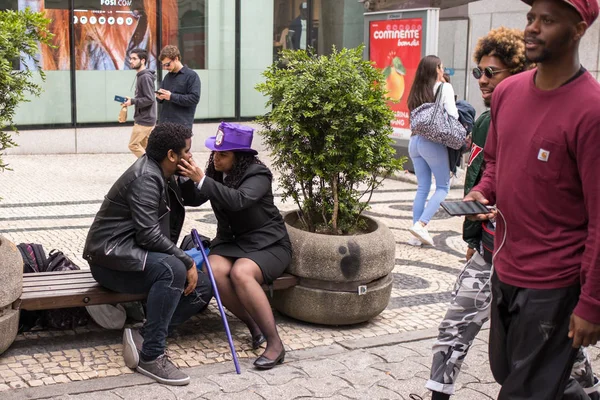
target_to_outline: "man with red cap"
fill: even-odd
[[[496,204],[498,211],[492,292],[490,343],[490,365],[495,378],[502,386],[497,399],[591,399],[569,374],[579,348],[596,344],[600,338],[600,165],[600,84],[579,62],[579,44],[586,31],[598,16],[598,0],[522,0],[530,5],[525,32],[526,56],[537,68],[505,79],[494,91],[491,112],[491,122],[485,149],[486,170],[480,183],[465,197],[465,201],[479,201],[485,204]]]

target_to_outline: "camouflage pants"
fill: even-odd
[[[489,305],[491,298],[490,280],[491,272],[491,264],[486,263],[480,254],[477,253],[467,262],[459,275],[452,294],[452,298],[446,314],[439,327],[439,334],[437,340],[433,346],[433,359],[430,378],[426,385],[429,390],[450,394],[454,394],[454,383],[469,349],[482,326],[490,318]]]
[[[458,277],[452,293],[452,298],[446,314],[439,326],[439,332],[437,340],[432,347],[433,353],[433,358],[430,377],[425,387],[431,390],[448,394],[454,394],[454,385],[468,351],[482,326],[490,318],[490,311],[489,306],[491,298],[490,278],[491,274],[491,264],[487,263],[479,253],[475,254],[465,265]],[[591,388],[595,383],[589,359],[584,349],[580,349],[571,374],[580,384],[584,388]]]

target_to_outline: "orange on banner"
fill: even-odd
[[[409,139],[410,129],[409,112],[407,104],[407,100],[416,72],[419,62],[422,57],[423,23],[421,18],[411,18],[409,19],[399,19],[375,21],[370,21],[369,46],[369,58],[377,68],[382,69],[386,78],[387,96],[390,100],[388,104],[395,114],[395,119],[390,123],[394,129],[393,136]]]

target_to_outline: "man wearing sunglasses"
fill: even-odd
[[[466,255],[467,263],[458,278],[448,311],[440,325],[438,338],[433,347],[433,359],[430,378],[425,386],[432,391],[432,400],[448,400],[454,392],[456,379],[470,346],[484,323],[489,319],[489,308],[484,305],[490,293],[489,279],[491,272],[491,260],[485,260],[483,256],[482,237],[483,231],[481,221],[477,222],[465,221],[463,228],[463,238],[469,246]],[[510,76],[524,71],[528,66],[525,56],[525,47],[522,31],[502,27],[491,31],[486,36],[479,39],[473,57],[477,66],[473,69],[473,76],[478,82],[485,106],[490,108],[493,91],[500,82]],[[483,168],[483,151],[490,122],[490,113],[488,109],[478,118],[473,127],[471,153],[466,171],[465,194],[481,179]]]
[[[587,30],[599,16],[598,0],[522,0],[530,6],[524,36],[526,58],[537,64],[537,68],[507,79],[496,88],[491,107],[491,121],[485,151],[485,171],[480,183],[465,197],[465,201],[478,201],[484,204],[496,204],[499,214],[496,237],[502,245],[495,253],[491,283],[493,298],[490,308],[491,322],[489,349],[490,364],[495,380],[502,386],[498,399],[596,399],[598,394],[587,393],[569,375],[580,348],[596,344],[600,337],[600,174],[598,135],[600,120],[600,83],[580,64],[579,45]]]
[[[158,123],[172,122],[180,124],[192,129],[194,120],[195,111],[200,99],[200,79],[196,72],[182,64],[180,52],[176,46],[168,45],[162,49],[159,56],[159,60],[164,70],[168,71],[161,84],[161,88],[156,93],[156,97],[160,105]]]

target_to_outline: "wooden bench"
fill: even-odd
[[[78,270],[76,271],[37,273],[31,273],[23,275],[23,289],[21,297],[13,303],[13,309],[34,310],[44,310],[104,304],[113,304],[146,299],[146,294],[127,294],[110,291],[95,281],[89,270]],[[284,274],[272,283],[272,290],[280,290],[292,287],[297,284],[297,278],[289,274]],[[268,285],[263,285],[264,291],[269,291]]]

